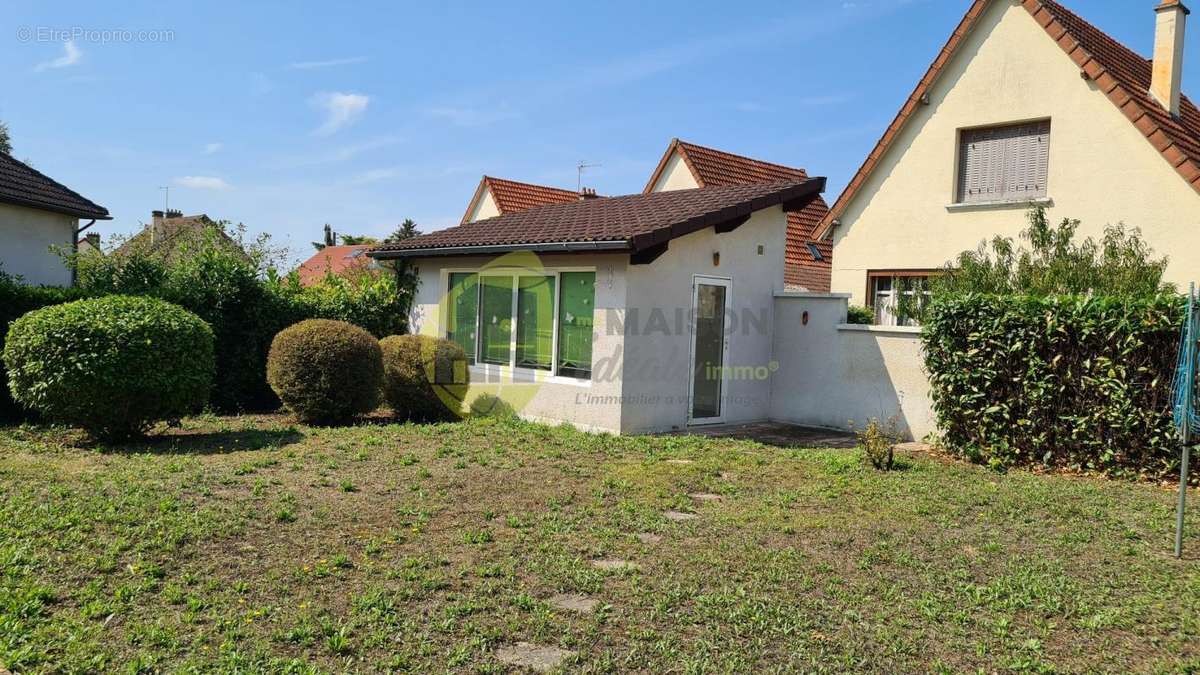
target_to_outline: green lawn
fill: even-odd
[[[163,437],[125,447],[87,448],[74,433],[42,429],[0,429],[0,662],[15,672],[68,671],[506,671],[496,653],[520,641],[572,650],[565,670],[618,672],[797,671],[1198,671],[1200,660],[1200,509],[1192,509],[1188,560],[1170,558],[1174,493],[1158,486],[1015,472],[1003,474],[937,457],[904,457],[902,470],[884,474],[864,467],[854,450],[783,449],[739,441],[678,437],[610,438],[539,426],[486,420],[428,427],[373,424],[335,430],[290,426],[283,417],[193,418]],[[554,608],[548,598],[574,592],[600,601],[590,615]],[[597,559],[625,559],[638,567],[605,571],[591,564]],[[663,517],[666,510],[693,512],[700,518],[678,522]],[[721,500],[693,500],[691,493],[716,493]]]

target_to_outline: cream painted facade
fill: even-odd
[[[699,184],[677,149],[668,160],[660,176],[653,186],[650,192],[662,192],[666,191],[699,188]]]
[[[1067,217],[1081,219],[1080,235],[1098,237],[1106,225],[1119,222],[1138,227],[1157,254],[1170,256],[1167,279],[1181,286],[1200,278],[1200,196],[1090,80],[1081,77],[1079,68],[1018,3],[993,1],[932,87],[928,105],[918,107],[871,175],[845,208],[833,232],[834,252],[831,290],[850,294],[854,304],[867,304],[867,271],[939,268],[959,253],[997,235],[1016,237],[1025,226],[1026,204],[954,207],[959,130],[967,128],[1047,119],[1051,122],[1046,203],[1051,220]]]
[[[24,282],[33,285],[69,286],[72,282],[71,272],[57,254],[51,251],[51,247],[56,246],[69,250],[74,242],[78,219],[72,216],[9,204],[0,203],[0,270],[8,274],[22,277]]]
[[[490,188],[485,183],[483,186],[478,198],[471,205],[467,217],[464,222],[472,222],[501,215],[501,213]]]

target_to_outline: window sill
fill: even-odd
[[[590,388],[593,380],[560,375],[552,375],[549,371],[503,365],[477,363],[469,366],[469,371],[472,377],[472,383],[497,384],[556,384]]]
[[[1053,199],[1049,197],[1044,197],[1035,199],[1019,200],[1005,200],[948,204],[945,208],[950,213],[986,210],[1021,208],[1027,208],[1031,206],[1053,206]]]

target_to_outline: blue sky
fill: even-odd
[[[97,226],[101,234],[133,233],[164,200],[160,186],[170,186],[171,208],[243,222],[254,232],[267,231],[303,258],[327,221],[339,232],[384,236],[408,216],[428,230],[456,224],[482,173],[573,188],[580,160],[603,165],[589,170],[583,182],[604,194],[639,192],[672,136],[828,175],[830,199],[841,190],[969,6],[969,0],[817,0],[745,3],[693,1],[554,3],[494,2],[328,3],[4,2],[7,35],[0,39],[0,118],[11,127],[16,155],[110,209],[115,220]],[[1068,0],[1072,8],[1144,55],[1151,52],[1155,0]],[[1185,68],[1185,90],[1200,91],[1200,66]],[[153,32],[128,42],[98,33],[116,30]],[[1186,63],[1200,64],[1193,38]]]

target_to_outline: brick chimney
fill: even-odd
[[[1151,95],[1174,116],[1179,116],[1186,21],[1190,12],[1180,0],[1163,0],[1156,8],[1156,28],[1152,67]]]
[[[101,236],[99,233],[92,232],[85,235],[85,239],[91,246],[97,250],[100,250]]]
[[[151,216],[152,214],[152,219],[151,224],[156,226],[161,225],[164,218],[164,212],[161,210],[153,210]]]
[[[583,187],[579,195],[579,198],[581,201],[598,198],[595,188],[591,188]]]

